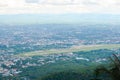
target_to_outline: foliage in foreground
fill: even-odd
[[[110,58],[113,63],[112,67],[109,69],[103,66],[96,69],[95,72],[96,78],[93,80],[97,80],[100,75],[103,74],[108,74],[111,79],[112,80],[120,80],[120,60],[114,53],[113,55],[113,59],[111,56]],[[101,78],[100,80],[102,80]]]

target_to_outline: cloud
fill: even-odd
[[[90,1],[83,1],[82,4],[87,5],[91,5],[91,6],[95,5],[99,5],[99,3],[98,2],[89,0]]]
[[[120,14],[120,1],[118,0],[0,0],[0,14],[55,14],[72,13],[100,13],[105,14],[103,13],[112,14]]]
[[[38,3],[40,1],[38,0],[25,0],[26,3]]]

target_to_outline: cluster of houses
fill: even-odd
[[[22,69],[25,68],[32,66],[40,66],[48,64],[53,64],[59,61],[70,61],[74,60],[79,61],[86,61],[86,63],[92,62],[91,61],[91,60],[82,56],[81,54],[67,53],[63,53],[59,54],[52,54],[39,56],[29,57],[24,57],[18,56],[11,54],[0,54],[0,74],[3,76],[12,76],[16,75],[20,73],[22,73]],[[105,59],[100,59],[95,62],[105,61]]]

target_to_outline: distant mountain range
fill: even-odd
[[[109,14],[13,14],[11,15],[0,15],[0,24],[80,24],[82,23],[87,24],[85,23],[94,24],[98,24],[96,23],[105,24],[119,24],[120,22],[120,17],[119,13],[118,15],[113,14],[115,15]]]

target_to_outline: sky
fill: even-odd
[[[73,19],[73,23],[74,22],[82,21],[82,20],[83,19],[79,19],[84,13],[83,21],[87,21],[86,22],[91,20],[91,18],[93,22],[96,21],[96,20],[101,22],[102,21],[107,20],[108,23],[109,21],[108,21],[109,19],[113,21],[110,21],[111,22],[117,22],[117,24],[120,20],[120,0],[0,0],[0,23],[35,23],[46,23],[46,21],[52,23],[53,20],[53,23],[71,23],[72,21],[72,20],[68,20],[71,19]],[[36,13],[38,17],[40,18],[36,17]],[[13,19],[9,19],[12,17],[13,17]],[[65,20],[62,18],[67,18]],[[94,17],[94,19],[92,18],[90,17]],[[49,19],[46,18],[48,17]],[[97,20],[98,19],[99,19],[101,20]],[[57,20],[58,22],[55,21]],[[77,14],[78,16],[76,16]],[[79,18],[77,17],[79,16]],[[102,16],[102,20],[101,18]],[[43,22],[42,20],[43,18]],[[29,15],[31,16],[28,16]],[[110,16],[107,16],[108,15]],[[9,20],[6,20],[7,19]]]

